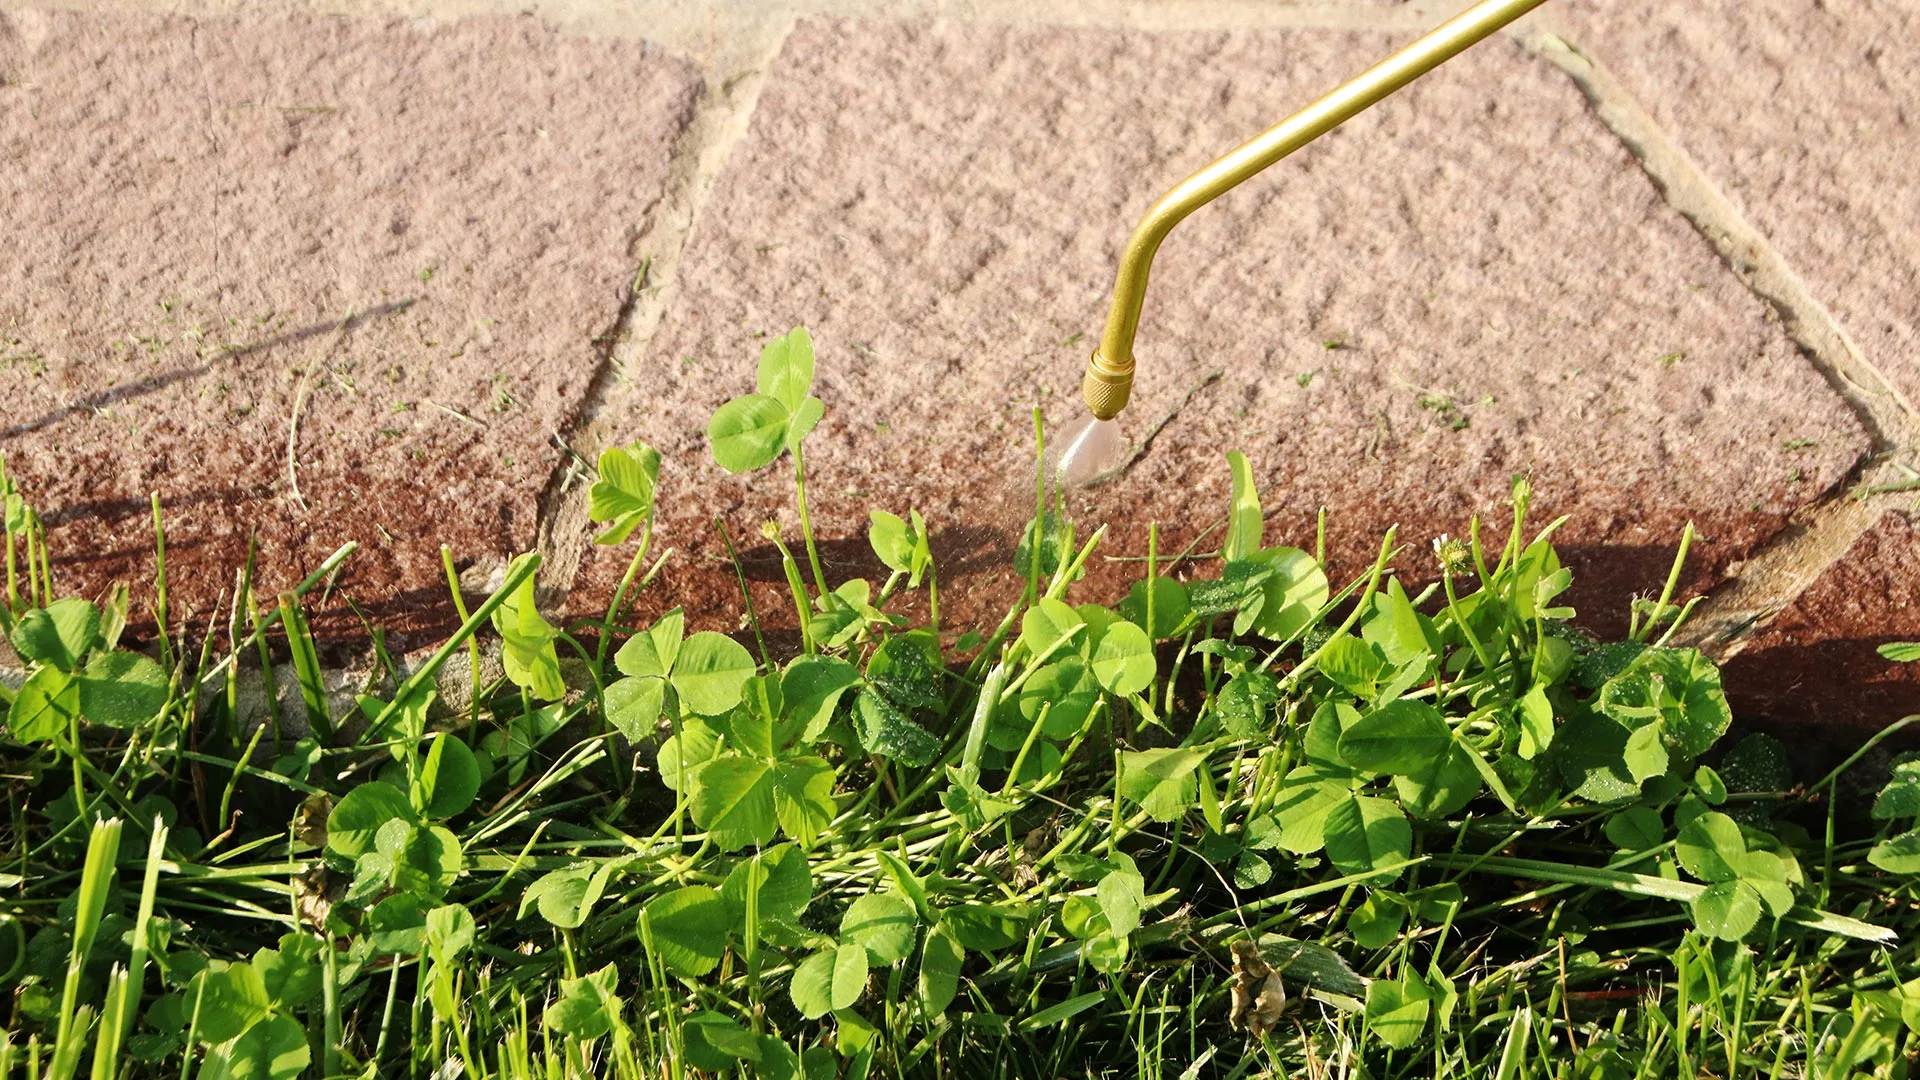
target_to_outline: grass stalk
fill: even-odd
[[[161,667],[171,670],[173,666],[173,654],[169,618],[166,560],[165,527],[161,503],[157,491],[150,493],[150,499],[155,538],[155,616]]]
[[[394,696],[362,734],[364,739],[366,732],[383,731],[399,710],[401,702],[408,700],[434,678],[453,652],[463,646],[519,586],[534,575],[541,563],[541,558],[536,552],[525,556],[497,590],[466,619],[458,630],[397,688]]]
[[[470,739],[477,739],[481,689],[481,660],[477,638],[470,636],[467,643],[470,664],[469,706]],[[447,582],[450,596],[456,612],[462,623],[469,621],[470,615],[466,606],[450,547],[443,544],[440,548],[442,565]],[[608,621],[613,622],[610,613]]]
[[[716,514],[714,522],[726,548],[735,577],[762,662],[770,667],[774,664],[765,640],[746,578],[736,548],[722,519]],[[782,547],[783,563],[788,569],[787,578],[795,601],[798,624],[804,651],[812,652],[812,643],[808,627],[809,615],[804,599],[805,591],[804,583],[799,580],[790,555]]]
[[[78,894],[72,932],[72,942],[62,992],[53,1054],[47,1074],[50,1080],[69,1080],[77,1073],[92,1018],[92,1009],[77,1003],[86,966],[99,928],[118,855],[123,821],[114,818],[95,822],[89,838]]]
[[[143,866],[142,887],[132,931],[131,949],[127,966],[114,972],[102,1014],[99,1040],[93,1059],[92,1080],[113,1080],[122,1065],[121,1048],[132,1027],[141,995],[150,947],[150,932],[155,908],[158,880],[169,829],[157,814],[152,822],[147,853]]]
[[[299,601],[290,593],[281,593],[278,598],[278,606],[307,719],[309,729],[322,747],[330,746],[333,740],[333,727],[316,646]]]

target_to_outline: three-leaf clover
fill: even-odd
[[[722,715],[741,702],[741,693],[757,666],[745,648],[724,635],[710,631],[684,636],[684,613],[677,608],[663,616],[647,631],[633,635],[615,655],[615,665],[626,677],[611,683],[605,690],[607,719],[631,741],[646,736],[660,717],[677,711],[705,716]]]
[[[808,733],[826,725],[840,696],[855,683],[853,668],[841,660],[815,657],[796,661],[785,677],[756,676],[750,654],[730,639],[707,631],[682,641],[677,611],[625,645],[617,661],[628,676],[607,688],[609,719],[636,738],[648,729],[674,696],[684,713],[676,733],[662,745],[657,763],[664,783],[689,797],[692,816],[722,852],[769,844],[777,830],[808,847],[836,812],[832,794],[836,775],[832,764],[808,750]]]
[[[1739,823],[1725,814],[1708,810],[1697,815],[1680,827],[1675,852],[1683,868],[1708,885],[1705,891],[1691,902],[1694,923],[1706,934],[1727,941],[1738,941],[1754,928],[1763,912],[1779,919],[1793,907],[1791,881],[1797,874],[1797,867],[1775,852],[1752,848]]]
[[[25,613],[14,626],[9,639],[18,655],[37,667],[15,694],[7,712],[7,726],[14,737],[23,743],[64,742],[74,721],[82,716],[97,724],[132,729],[157,716],[169,701],[168,676],[156,662],[138,653],[111,650],[98,607],[86,600],[68,598]]]
[[[809,394],[816,371],[811,337],[801,326],[765,345],[759,361],[758,392],[729,400],[714,413],[707,428],[714,459],[731,473],[746,473],[771,463],[785,450],[797,448],[824,416],[824,403]]]
[[[627,447],[610,447],[601,453],[598,466],[599,478],[591,487],[589,516],[592,521],[612,523],[608,529],[595,538],[595,544],[608,545],[620,543],[652,515],[660,463],[660,453],[644,443],[637,442]]]
[[[1874,819],[1887,821],[1908,820],[1908,830],[1875,844],[1867,856],[1871,864],[1889,873],[1920,874],[1920,755],[1909,753],[1895,759],[1889,780],[1876,797],[1871,812]]]

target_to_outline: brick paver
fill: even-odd
[[[1771,240],[1891,387],[1911,410],[1920,400],[1920,177],[1920,8],[1905,0],[1753,0],[1734,5],[1668,3],[1661,0],[1568,0],[1562,11],[1577,46],[1611,68],[1657,121],[1669,131],[1749,220]]]
[[[919,507],[936,526],[947,627],[990,621],[1011,596],[1010,541],[1031,507],[1029,409],[1040,404],[1053,431],[1079,418],[1078,374],[1102,320],[1116,254],[1140,212],[1167,186],[1403,41],[1383,31],[1066,29],[1045,22],[1134,22],[1122,8],[977,12],[975,22],[802,18],[764,76],[754,65],[789,8],[751,4],[660,15],[683,57],[628,39],[645,15],[577,13],[612,38],[561,35],[530,19],[414,20],[0,13],[0,360],[0,449],[50,518],[62,586],[87,592],[149,571],[148,490],[167,499],[174,591],[205,613],[258,531],[266,587],[280,587],[346,539],[362,543],[348,592],[378,623],[426,632],[446,625],[437,544],[494,564],[553,528],[554,574],[579,613],[603,603],[628,554],[589,548],[577,483],[543,507],[561,441],[647,439],[665,452],[661,542],[681,549],[646,604],[682,603],[710,626],[731,623],[738,598],[711,521],[729,523],[769,624],[791,621],[760,523],[774,517],[796,541],[788,473],[725,477],[706,455],[708,411],[750,385],[760,342],[799,323],[815,331],[829,416],[808,445],[814,517],[833,576],[878,573],[862,537],[869,509]],[[1843,491],[1870,438],[1825,380],[1872,376],[1861,391],[1882,451],[1897,454],[1920,386],[1917,14],[1892,0],[1760,0],[1727,11],[1646,1],[1555,0],[1555,25],[1618,78],[1589,84],[1603,116],[1627,94],[1719,191],[1684,220],[1564,73],[1505,38],[1484,44],[1181,226],[1162,251],[1144,317],[1131,435],[1168,423],[1127,478],[1074,499],[1083,524],[1109,523],[1114,553],[1138,554],[1150,519],[1177,550],[1225,508],[1227,449],[1247,452],[1266,495],[1270,542],[1309,543],[1315,508],[1332,509],[1335,562],[1351,572],[1393,522],[1413,546],[1498,508],[1513,472],[1534,476],[1538,523],[1563,512],[1583,622],[1613,631],[1627,594],[1656,588],[1684,520],[1702,525],[1693,589],[1767,546],[1765,580],[1802,581],[1860,528],[1857,514],[1794,515]],[[1917,637],[1914,521],[1894,511],[1861,537],[1733,660],[1726,678],[1743,716],[1863,733],[1920,706],[1920,667],[1890,665],[1872,646]],[[1826,309],[1863,360],[1819,374],[1709,242],[1729,202]],[[1390,0],[1357,0],[1298,21],[1370,25]],[[1087,594],[1113,594],[1139,567],[1097,560]],[[666,253],[637,309],[627,303],[643,255]],[[1174,11],[1233,24],[1230,6]]]
[[[636,42],[563,37],[528,19],[428,22],[315,19],[211,19],[24,13],[0,18],[0,401],[0,447],[53,528],[54,568],[63,588],[93,592],[109,579],[151,573],[147,492],[158,489],[171,515],[169,557],[175,596],[206,611],[259,532],[263,585],[282,588],[346,539],[363,545],[348,581],[355,599],[385,625],[417,625],[446,611],[437,544],[471,556],[530,548],[539,494],[555,463],[554,434],[566,427],[593,375],[637,268],[628,245],[660,191],[698,85],[688,66]],[[286,458],[293,429],[296,488]]]
[[[1738,714],[1789,729],[1823,731],[1840,741],[1857,740],[1903,716],[1920,712],[1920,663],[1896,663],[1881,656],[1876,647],[1892,641],[1920,641],[1920,526],[1909,514],[1889,512],[1728,664],[1724,675]]]
[[[1315,507],[1331,506],[1340,551],[1369,553],[1390,523],[1417,545],[1499,502],[1514,471],[1533,472],[1543,511],[1574,515],[1563,539],[1593,585],[1583,596],[1617,611],[1627,590],[1655,589],[1685,518],[1702,523],[1709,566],[1737,557],[1838,481],[1867,445],[1855,421],[1692,228],[1671,209],[1565,78],[1509,41],[1490,41],[1182,225],[1160,254],[1140,341],[1140,380],[1127,421],[1137,435],[1215,367],[1226,374],[1180,411],[1130,477],[1095,500],[1123,550],[1139,554],[1149,517],[1172,523],[1175,544],[1225,510],[1228,449],[1248,452],[1267,494],[1272,539],[1309,543]],[[727,479],[708,461],[700,419],[725,396],[749,389],[759,340],[805,322],[819,342],[828,419],[811,442],[816,521],[827,534],[857,536],[869,508],[921,507],[980,568],[1004,567],[1008,540],[1031,506],[1029,407],[1041,402],[1054,426],[1079,416],[1079,371],[1102,318],[1118,245],[1159,190],[1388,51],[1397,39],[1367,32],[1152,33],[819,20],[795,28],[695,230],[674,307],[601,416],[620,438],[645,437],[666,452],[670,541],[711,555],[714,511],[747,536],[762,517],[792,518],[785,476]],[[589,564],[597,598],[620,570],[618,557]],[[998,592],[967,614],[997,616]]]

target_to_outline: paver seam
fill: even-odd
[[[584,553],[581,540],[589,521],[591,473],[582,466],[597,459],[601,450],[622,441],[617,422],[602,412],[624,365],[650,362],[646,352],[662,318],[678,297],[678,269],[710,195],[734,145],[744,137],[768,71],[791,29],[791,21],[780,25],[753,49],[742,50],[755,66],[733,73],[715,70],[710,58],[702,65],[705,82],[674,159],[666,190],[633,247],[640,260],[633,288],[595,375],[569,425],[555,436],[567,449],[543,490],[536,527],[536,549],[542,557],[542,595],[558,603],[570,592]]]
[[[1750,223],[1670,134],[1662,129],[1603,64],[1560,33],[1549,16],[1515,35],[1541,58],[1561,69],[1587,97],[1597,116],[1634,155],[1667,202],[1712,243],[1736,278],[1772,308],[1807,359],[1853,412],[1870,439],[1871,450],[1845,482],[1807,509],[1747,560],[1731,580],[1707,596],[1682,637],[1725,660],[1741,651],[1752,637],[1848,551],[1894,501],[1867,494],[1873,480],[1890,471],[1888,461],[1920,444],[1914,409],[1849,338],[1844,329],[1757,227]]]
[[[1855,412],[1878,451],[1912,444],[1916,410],[1862,352],[1760,229],[1751,224],[1670,134],[1664,131],[1605,66],[1567,39],[1538,24],[1518,36],[1536,54],[1565,72],[1590,100],[1597,116],[1635,156],[1669,203],[1714,245],[1736,277],[1780,315],[1790,335]]]

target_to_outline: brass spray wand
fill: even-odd
[[[1084,401],[1097,419],[1111,420],[1128,404],[1134,373],[1133,346],[1153,258],[1164,238],[1186,216],[1538,6],[1545,0],[1484,0],[1175,186],[1150,208],[1129,239],[1121,259],[1101,341],[1089,360],[1083,387]]]

